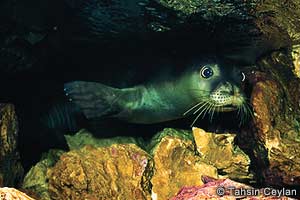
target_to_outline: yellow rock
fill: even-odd
[[[300,78],[300,44],[296,44],[298,45],[294,45],[292,48],[292,53],[294,68],[293,72],[294,72],[296,76]],[[300,34],[298,34],[299,39],[300,38]]]
[[[237,146],[234,143],[235,134],[220,134],[210,133],[198,128],[193,128],[193,132],[194,138],[197,148],[197,150],[201,156],[201,160],[216,167],[218,170],[224,172],[222,173],[227,175],[224,177],[228,177],[234,179],[252,179],[253,175],[249,173],[250,158]]]
[[[149,162],[149,158],[148,154],[133,144],[117,144],[109,147],[103,147],[97,148],[89,146],[63,154],[61,158],[55,166],[48,172],[49,182],[49,190],[51,198],[65,200],[67,199],[78,200],[86,199],[91,200],[97,199],[106,200],[123,200],[127,199],[146,200],[151,199],[150,194],[146,187],[144,189],[143,174]]]
[[[22,181],[21,178],[23,175],[23,168],[20,162],[20,155],[17,148],[18,131],[19,131],[18,125],[18,121],[14,105],[10,104],[4,104],[0,103],[0,186],[11,186],[18,185]]]
[[[5,188],[0,188],[0,199],[3,200],[35,200],[24,193],[19,191],[19,190],[13,188],[3,187]]]
[[[153,199],[162,200],[168,199],[177,194],[177,193],[183,186],[187,186],[202,185],[203,183],[201,179],[202,175],[204,175],[216,178],[218,177],[216,168],[201,161],[201,158],[195,154],[195,150],[193,141],[179,136],[171,133],[166,135],[166,132],[176,132],[175,130],[169,129],[164,129],[164,135],[157,144],[152,152],[155,165],[153,175],[151,182],[153,186],[152,189],[152,195]]]

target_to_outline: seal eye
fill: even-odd
[[[208,78],[212,76],[213,76],[213,72],[212,68],[208,67],[209,66],[205,66],[201,69],[200,73],[202,77],[207,79]]]

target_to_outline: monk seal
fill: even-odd
[[[215,112],[227,112],[236,110],[240,113],[247,113],[249,109],[246,102],[246,98],[241,88],[241,84],[245,78],[244,73],[238,71],[237,68],[228,66],[220,68],[220,64],[212,63],[191,68],[186,70],[178,77],[174,79],[158,81],[158,82],[153,81],[144,85],[139,85],[128,88],[115,88],[100,83],[94,82],[75,81],[64,84],[64,90],[69,99],[78,106],[87,118],[112,117],[127,121],[131,123],[146,124],[151,124],[178,119],[193,114],[196,116],[192,125],[197,121],[199,117],[209,114],[212,119]]]

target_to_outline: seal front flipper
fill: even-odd
[[[110,87],[103,84],[94,82],[75,81],[68,83],[64,84],[64,90],[70,101],[74,102],[80,109],[88,119],[115,115],[120,112],[120,109],[117,102],[122,94],[122,91],[119,89]]]

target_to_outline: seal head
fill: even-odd
[[[191,87],[193,88],[194,92],[191,94],[194,95],[196,103],[187,110],[184,114],[185,115],[193,113],[197,115],[192,125],[196,122],[199,117],[209,114],[212,121],[215,112],[228,112],[232,111],[237,110],[241,118],[251,112],[249,105],[247,104],[245,95],[242,90],[242,84],[246,78],[245,74],[234,67],[227,66],[222,68],[220,68],[218,64],[209,64],[198,67],[198,73],[194,70]]]
[[[241,88],[241,82],[245,79],[245,75],[233,67],[225,66],[221,68],[218,64],[205,64],[191,67],[177,77],[173,77],[167,80],[159,81],[154,80],[150,83],[129,88],[118,89],[107,86],[100,83],[77,81],[64,84],[66,94],[81,110],[87,118],[110,117],[118,118],[133,123],[149,124],[178,119],[193,114],[196,116],[192,125],[197,121],[200,116],[210,115],[211,120],[216,112],[226,112],[238,110],[238,113],[244,113],[249,111],[244,93]]]

